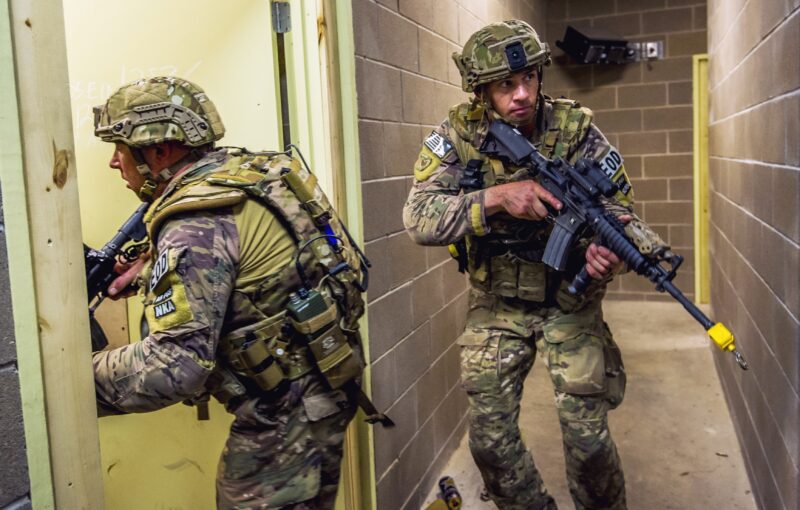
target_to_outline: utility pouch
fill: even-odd
[[[233,366],[239,365],[244,368],[249,378],[255,381],[261,389],[268,391],[274,389],[284,378],[284,373],[280,366],[272,355],[266,343],[261,341],[255,341],[245,347],[238,353],[237,358],[238,363],[232,363]]]
[[[281,339],[281,328],[286,314],[279,314],[261,323],[256,327],[230,333],[222,340],[228,362],[235,373],[242,375],[255,382],[262,390],[269,391],[278,386],[287,376],[287,372],[282,363],[289,364],[287,352],[288,343]],[[298,372],[297,369],[290,372]]]
[[[605,339],[596,335],[593,331],[582,328],[574,324],[566,324],[548,323],[543,329],[547,350],[546,357],[548,367],[555,389],[567,394],[582,396],[597,396],[605,394],[608,388],[607,384],[605,352],[604,345]]]
[[[540,302],[545,301],[546,295],[546,268],[543,263],[535,262],[530,262],[523,260],[519,260],[519,270],[518,277],[517,294],[519,298],[527,301]]]
[[[490,277],[491,293],[498,296],[507,297],[517,297],[518,259],[509,253],[504,254],[492,257],[490,261]]]
[[[308,291],[304,289],[301,293],[293,294],[287,307],[287,313],[294,330],[304,337],[317,367],[332,389],[336,389],[359,376],[363,368],[361,361],[351,346],[346,336],[339,325],[336,304],[328,301],[322,294],[315,290]]]
[[[510,252],[490,258],[490,271],[491,293],[498,296],[515,298],[535,302],[544,302],[546,295],[546,268],[542,263],[525,261]]]
[[[606,333],[606,340],[604,349],[605,367],[607,386],[607,392],[606,397],[611,409],[618,407],[623,401],[625,393],[627,378],[622,359],[621,352],[619,348],[613,339],[607,325],[604,325]]]
[[[347,382],[360,376],[363,368],[360,360],[350,345],[346,337],[337,323],[335,323],[316,339],[309,342],[309,347],[319,369],[332,389],[338,389]]]

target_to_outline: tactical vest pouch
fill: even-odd
[[[490,271],[491,293],[498,296],[513,298],[517,296],[518,261],[509,253],[492,257],[490,263]]]
[[[519,271],[517,293],[519,298],[528,301],[541,302],[545,300],[546,296],[546,268],[544,264],[539,262],[530,262],[523,260],[519,260]]]
[[[497,296],[522,299],[527,301],[544,302],[546,295],[546,268],[541,262],[531,262],[523,260],[509,252],[503,254],[492,257],[490,261],[490,293]]]
[[[274,389],[285,378],[283,371],[268,348],[266,343],[261,341],[256,341],[243,348],[237,355],[236,362],[232,362],[233,366],[239,365],[248,376],[257,383],[260,388],[268,391]]]
[[[287,312],[294,330],[304,337],[317,367],[332,389],[337,389],[360,375],[363,368],[361,361],[349,343],[348,339],[339,325],[337,307],[316,290],[293,295],[287,307]]]
[[[285,321],[285,313],[281,313],[266,320],[253,327],[231,332],[221,340],[227,361],[235,373],[253,381],[262,389],[266,391],[274,389],[285,379],[293,380],[309,372],[313,368],[305,359],[304,352],[290,352],[288,340],[281,338],[283,325]]]

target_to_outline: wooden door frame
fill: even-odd
[[[70,104],[62,0],[10,0],[2,5],[0,16],[0,68],[0,99],[3,108],[0,117],[0,173],[7,238],[11,292],[32,503],[36,509],[67,508],[104,508],[94,383],[89,338],[86,290]]]

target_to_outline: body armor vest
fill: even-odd
[[[481,290],[500,296],[558,305],[565,310],[575,309],[586,301],[586,296],[571,296],[566,289],[573,273],[577,273],[584,262],[584,250],[573,250],[566,273],[556,273],[540,261],[551,230],[549,223],[524,221],[502,214],[497,214],[488,219],[490,233],[484,236],[466,236],[464,251],[467,256],[467,267],[472,285]],[[455,106],[449,113],[450,139],[461,163],[467,167],[479,169],[480,175],[465,182],[480,182],[481,188],[531,178],[527,169],[506,165],[501,160],[489,157],[479,151],[488,131],[490,114],[479,100]],[[593,118],[592,111],[569,99],[553,99],[544,96],[543,120],[536,132],[534,144],[542,155],[549,159],[560,157],[572,163],[577,159],[579,145],[584,138]]]
[[[181,180],[153,204],[145,218],[152,241],[156,240],[161,226],[170,216],[183,212],[234,206],[246,200],[255,200],[270,210],[294,240],[297,250],[292,262],[255,285],[233,291],[228,306],[218,349],[221,366],[209,379],[209,391],[223,403],[254,390],[272,390],[284,379],[296,379],[317,367],[334,390],[359,377],[363,367],[358,340],[357,323],[364,311],[362,282],[366,275],[365,260],[353,243],[314,176],[295,159],[281,153],[251,153],[243,151],[217,151],[198,162],[193,169],[177,178]]]

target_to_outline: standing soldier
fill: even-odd
[[[603,320],[601,305],[607,283],[622,265],[614,253],[585,239],[572,250],[568,270],[558,273],[540,262],[552,225],[546,221],[549,207],[557,210],[563,205],[524,170],[479,151],[492,120],[501,119],[517,127],[546,158],[560,157],[573,163],[583,157],[616,163],[609,176],[620,186],[620,192],[606,205],[624,221],[632,220],[632,191],[619,154],[592,122],[592,112],[569,99],[553,99],[541,93],[543,67],[551,63],[548,49],[529,24],[516,20],[486,26],[469,37],[461,53],[452,55],[462,75],[462,90],[475,93],[471,101],[451,108],[445,121],[426,138],[414,168],[414,184],[404,208],[404,222],[414,241],[426,245],[449,245],[461,268],[468,272],[471,286],[466,331],[460,336],[462,381],[469,400],[470,449],[492,499],[501,510],[556,509],[520,433],[518,422],[523,383],[539,351],[551,375],[562,432],[569,489],[577,509],[625,509],[624,477],[617,451],[608,429],[607,412],[622,403],[625,385],[625,375],[619,350]],[[585,293],[575,298],[566,291],[571,279],[584,265],[594,280]]]
[[[150,240],[149,261],[139,260],[112,284],[109,293],[119,295],[135,275],[144,301],[148,335],[140,342],[113,350],[97,352],[92,356],[100,415],[150,411],[183,401],[201,401],[212,394],[235,416],[217,474],[217,507],[222,508],[333,508],[338,482],[344,434],[361,394],[354,382],[362,370],[356,321],[364,311],[361,297],[362,261],[313,176],[298,161],[282,153],[250,153],[244,150],[214,150],[225,129],[213,104],[196,84],[178,78],[165,77],[136,81],[117,90],[105,104],[95,109],[95,134],[115,147],[109,166],[120,171],[129,188],[150,205],[145,218]]]

